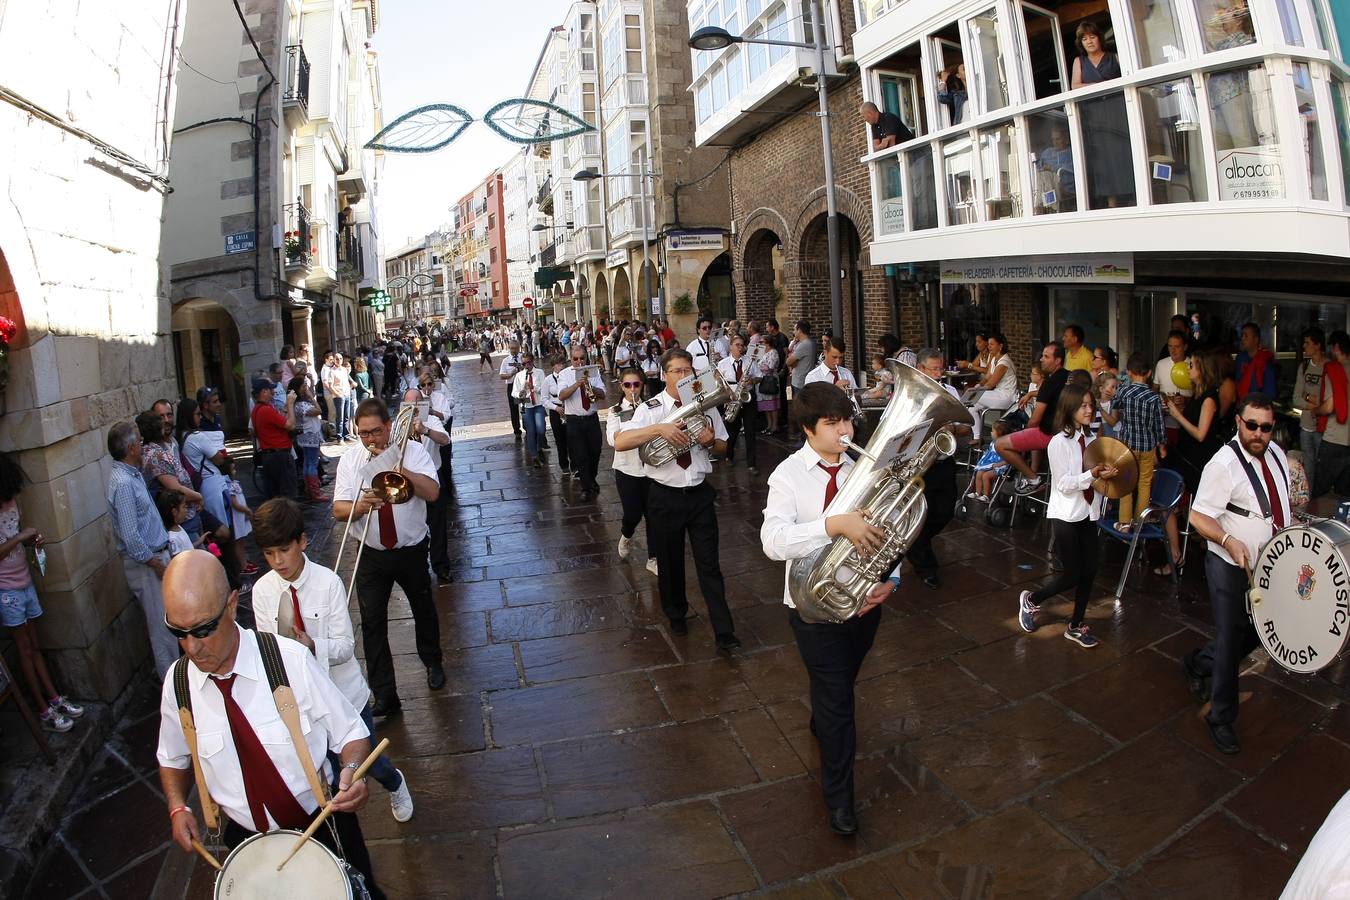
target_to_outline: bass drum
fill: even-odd
[[[1272,659],[1289,671],[1312,674],[1331,664],[1345,647],[1350,631],[1350,527],[1334,519],[1283,528],[1270,539],[1257,557],[1249,599],[1250,614],[1260,640]]]

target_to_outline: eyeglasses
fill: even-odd
[[[182,629],[168,623],[166,615],[164,622],[165,627],[176,639],[183,640],[190,636],[199,640],[203,640],[211,636],[218,628],[229,603],[228,597],[219,613],[213,618],[206,622],[188,629]]]
[[[693,373],[694,369],[691,367],[682,367],[678,368],[672,367],[666,370],[667,374],[682,375],[688,375]]]
[[[1253,420],[1247,420],[1243,419],[1242,423],[1248,430],[1254,432],[1258,431],[1264,434],[1268,434],[1272,432],[1275,426],[1273,422],[1259,423]]]
[[[371,429],[357,430],[358,437],[365,439],[373,439],[383,433],[384,428]]]

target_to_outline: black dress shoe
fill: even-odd
[[[377,720],[386,719],[401,712],[401,702],[396,698],[391,699],[378,699],[372,704],[371,711],[372,718]]]
[[[1203,704],[1210,698],[1205,688],[1204,678],[1195,673],[1191,665],[1194,653],[1183,656],[1181,663],[1184,677],[1189,693],[1197,703]]]
[[[669,620],[672,634],[679,636],[683,636],[688,634],[688,627],[686,619],[672,619]]]
[[[831,830],[837,834],[851,836],[857,833],[857,819],[852,809],[841,808],[829,810],[829,822]]]
[[[1221,752],[1227,754],[1237,754],[1240,750],[1240,745],[1234,729],[1230,724],[1217,724],[1206,721],[1216,748]]]
[[[444,671],[442,665],[438,663],[427,667],[427,681],[428,687],[432,690],[440,690],[444,688],[446,681]]]
[[[939,590],[941,586],[939,578],[937,574],[926,574],[921,576],[922,583],[928,588],[932,590]]]
[[[741,647],[742,643],[733,632],[723,635],[716,636],[716,646],[718,650],[725,651],[729,651]]]

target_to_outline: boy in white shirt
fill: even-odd
[[[353,707],[360,710],[367,729],[374,735],[369,688],[354,653],[354,630],[348,609],[347,592],[337,573],[308,559],[305,551],[308,545],[301,508],[291,499],[278,497],[261,504],[254,514],[253,535],[271,569],[253,584],[253,600],[257,630],[292,638],[306,647],[328,671],[329,676]],[[405,777],[384,754],[369,768],[369,774],[389,792],[393,816],[398,823],[410,820],[415,810]]]
[[[876,635],[881,615],[876,609],[899,585],[899,563],[887,579],[872,586],[859,613],[841,624],[808,622],[798,614],[786,583],[794,560],[808,556],[843,535],[865,552],[877,551],[886,536],[857,510],[825,516],[825,510],[854,467],[839,438],[853,436],[852,405],[847,395],[827,383],[807,383],[792,401],[793,422],[801,426],[807,439],[802,448],[782,461],[769,478],[769,493],[760,535],[764,551],[770,559],[786,561],[783,603],[789,607],[789,621],[809,676],[812,712],[811,729],[820,744],[821,782],[832,831],[845,835],[856,834],[857,824],[854,808],[853,767],[857,743],[853,684]]]
[[[823,362],[805,376],[805,383],[822,382],[833,384],[846,392],[850,398],[858,386],[852,371],[841,365],[847,351],[842,339],[831,337],[826,340]]]

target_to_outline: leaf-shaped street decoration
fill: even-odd
[[[388,279],[386,284],[386,288],[392,290],[400,289],[408,285],[410,279],[406,276],[395,276]]]
[[[569,111],[546,101],[531,99],[509,99],[497,103],[485,114],[483,121],[501,136],[514,142],[527,144],[544,143],[594,131],[594,127]]]
[[[441,149],[453,142],[475,119],[460,107],[449,104],[430,104],[413,110],[398,117],[365,144],[365,148],[400,153],[427,153]]]
[[[412,285],[420,287],[428,287],[434,285],[435,280],[432,275],[424,273],[418,273],[410,277],[410,281]]]

